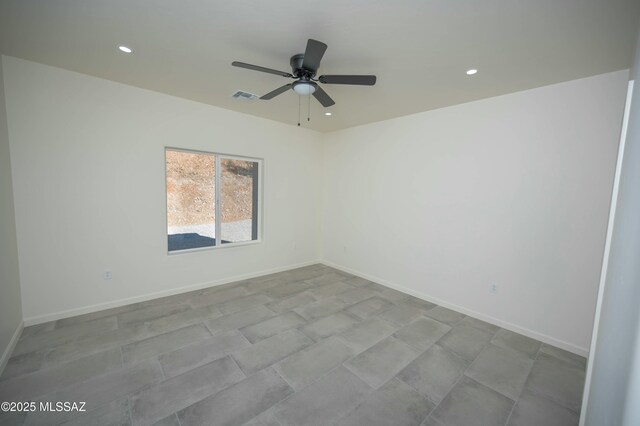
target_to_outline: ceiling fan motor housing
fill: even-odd
[[[291,57],[290,64],[292,69],[292,73],[295,77],[304,79],[305,80],[309,80],[315,76],[315,72],[305,69],[302,66],[304,59],[305,54],[297,54]]]

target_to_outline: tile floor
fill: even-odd
[[[0,401],[86,402],[86,412],[56,412],[0,413],[1,425],[295,425],[429,426],[480,425],[577,425],[584,379],[585,359],[548,345],[322,265],[313,266],[25,328],[0,381]]]

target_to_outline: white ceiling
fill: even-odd
[[[375,74],[379,78],[375,87],[323,85],[337,103],[329,109],[334,116],[325,118],[322,107],[311,98],[311,121],[302,125],[324,132],[630,67],[640,11],[640,0],[335,0],[311,1],[294,0],[0,0],[0,53],[15,56],[295,125],[298,117],[298,96],[291,90],[269,101],[242,102],[231,98],[231,94],[239,89],[262,95],[290,81],[278,76],[232,67],[231,62],[236,60],[290,72],[289,57],[304,50],[309,37],[329,44],[318,74]],[[134,54],[124,55],[116,49],[121,43],[134,49]],[[470,78],[464,74],[468,68],[479,68],[478,74]],[[302,114],[306,117],[306,102],[302,102]]]

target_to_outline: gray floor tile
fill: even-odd
[[[279,422],[274,418],[274,411],[273,407],[263,412],[246,423],[242,426],[281,426]]]
[[[322,275],[324,271],[320,270],[315,270],[302,268],[298,268],[298,269],[286,271],[281,273],[278,273],[277,276],[289,280],[289,282],[302,281],[314,278]]]
[[[401,341],[392,337],[389,337],[373,346],[346,363],[344,365],[373,388],[379,388],[405,367],[421,353],[412,347]]]
[[[97,319],[101,319],[110,317],[114,317],[119,314],[124,312],[128,312],[139,308],[140,304],[132,304],[108,309],[75,316],[56,320],[54,328],[58,329],[79,324],[85,322],[89,322]]]
[[[404,293],[394,289],[382,286],[381,287],[383,288],[378,291],[378,296],[388,301],[393,304],[397,304],[404,303],[411,297]]]
[[[340,364],[353,356],[354,352],[351,348],[335,337],[330,337],[306,348],[290,356],[279,363],[274,367],[283,378],[296,390],[300,389],[314,381]]]
[[[546,354],[539,354],[535,362],[525,388],[542,395],[576,412],[580,411],[585,375],[584,370],[574,365],[560,360]]]
[[[207,338],[211,337],[211,334],[205,326],[201,324],[197,324],[180,329],[126,345],[122,347],[122,355],[126,366],[149,357],[153,357],[188,345]]]
[[[6,380],[10,378],[29,373],[39,370],[43,364],[45,355],[45,351],[39,351],[37,352],[31,352],[24,354],[11,357],[0,377],[0,381]]]
[[[85,401],[87,411],[94,410],[124,396],[154,385],[161,381],[163,377],[159,362],[150,359],[127,368],[100,375],[49,394],[40,397],[37,401],[45,401],[54,403],[68,401]],[[73,419],[75,413],[71,412],[32,412],[27,417],[25,426],[40,425],[50,425]]]
[[[448,332],[452,327],[429,318],[421,317],[412,323],[398,330],[393,336],[409,344],[418,349],[425,350],[437,341]]]
[[[275,407],[274,416],[283,426],[303,426],[307,425],[320,426],[329,425],[345,414],[359,403],[365,395],[371,391],[370,387],[357,377],[342,367],[339,367],[307,387],[296,393]]]
[[[247,295],[249,293],[242,287],[233,287],[230,288],[206,294],[198,294],[193,296],[190,300],[191,305],[195,308],[211,305],[216,305],[240,297]]]
[[[520,352],[495,346],[490,344],[485,347],[468,369],[465,374],[480,383],[514,400],[518,398],[522,390],[533,365],[533,361],[524,354]]]
[[[424,419],[434,407],[433,403],[427,400],[410,387],[397,379],[393,379],[376,391],[366,397],[354,410],[338,421],[335,425],[346,426],[419,426]]]
[[[341,274],[334,272],[329,272],[316,277],[306,280],[309,285],[313,287],[319,287],[330,284],[345,280],[345,276]]]
[[[469,316],[467,316],[458,324],[463,325],[467,325],[494,334],[499,330],[499,327],[494,325],[477,319]]]
[[[330,315],[341,310],[347,306],[344,302],[334,297],[331,297],[315,302],[300,306],[294,309],[294,311],[309,321]]]
[[[348,290],[353,289],[353,287],[341,281],[338,281],[330,284],[319,286],[312,287],[307,291],[311,294],[317,299],[321,299],[338,295]]]
[[[336,298],[344,302],[348,305],[352,305],[377,295],[378,293],[371,289],[367,288],[353,288],[337,295]]]
[[[359,318],[364,319],[368,318],[389,308],[393,306],[391,302],[387,300],[383,299],[379,297],[372,297],[351,306],[346,310],[352,314]]]
[[[179,420],[176,413],[173,414],[153,424],[155,425],[152,426],[181,426]]]
[[[587,359],[581,356],[567,351],[550,345],[542,343],[540,350],[540,352],[545,354],[550,355],[558,359],[572,364],[579,368],[586,369]]]
[[[418,391],[424,396],[437,403],[441,401],[463,374],[468,365],[467,361],[448,351],[437,345],[433,345],[428,350],[413,361],[397,375],[399,379],[408,384]]]
[[[468,361],[473,361],[487,343],[491,340],[493,333],[489,332],[463,324],[459,324],[452,329],[438,341],[439,345],[450,350]]]
[[[167,378],[176,376],[192,369],[208,363],[250,346],[250,344],[242,334],[236,330],[223,332],[211,337],[168,353],[163,354],[159,358],[160,363]]]
[[[117,321],[115,317],[109,317],[86,322],[84,322],[68,326],[63,329],[56,329],[19,340],[12,354],[14,356],[44,349],[58,347],[68,342],[77,340],[85,336],[89,336],[108,331],[117,329]]]
[[[370,282],[365,286],[379,293],[388,290],[397,291],[391,288],[375,282]],[[407,296],[405,293],[405,297]]]
[[[342,277],[343,280],[347,280],[349,279],[356,278],[356,275],[354,275],[348,272],[333,268],[331,268],[328,270],[330,273],[334,273]]]
[[[343,312],[339,312],[310,323],[302,327],[301,330],[308,336],[317,341],[339,333],[351,327],[359,321]]]
[[[25,422],[27,416],[27,412],[10,412],[12,411],[6,412],[0,411],[0,425],[5,426],[23,426]]]
[[[117,316],[118,324],[121,327],[154,319],[168,316],[191,309],[190,305],[186,303],[180,304],[171,304],[151,306],[129,312],[123,313]]]
[[[268,296],[274,299],[282,299],[292,295],[309,289],[311,285],[306,282],[302,281],[298,282],[294,282],[276,286],[266,290],[264,293]]]
[[[569,410],[550,400],[525,390],[516,404],[507,424],[509,426],[536,426],[540,425],[549,426],[577,426],[579,422],[579,415]]]
[[[224,314],[230,314],[246,310],[254,306],[259,305],[263,305],[272,301],[273,299],[263,294],[255,294],[251,295],[238,298],[216,305],[220,311]]]
[[[432,309],[426,310],[425,315],[434,319],[438,321],[452,326],[458,324],[463,318],[464,320],[465,315],[449,309],[439,306],[437,306]]]
[[[358,277],[353,277],[355,278],[350,278],[345,281],[348,283],[356,287],[362,287],[368,285],[372,283],[371,281],[364,278]]]
[[[203,306],[205,307],[195,308],[147,321],[144,323],[148,328],[149,332],[153,334],[160,334],[175,330],[204,321],[217,318],[223,315],[215,306]]]
[[[421,317],[424,311],[410,306],[404,303],[402,303],[390,309],[378,314],[378,317],[393,323],[397,325],[402,326],[406,325]]]
[[[584,358],[449,310],[382,285],[318,264],[292,270],[151,300],[25,328],[0,384],[0,397],[4,385],[21,378],[18,395],[40,385],[35,401],[87,401],[88,413],[20,413],[16,416],[0,412],[0,424],[40,425],[61,424],[130,425],[133,400],[137,424],[184,426],[188,424],[245,424],[255,426],[280,426],[284,424],[380,424],[391,425],[418,424],[439,400],[441,404],[424,420],[423,425],[481,424],[504,420],[501,402],[513,403],[489,386],[514,397],[527,370],[510,358],[534,364],[510,418],[511,424],[576,424],[584,378]],[[114,364],[101,369],[89,361],[112,349]],[[508,358],[479,352],[489,347]],[[465,368],[486,386],[461,373]],[[123,367],[120,347],[125,347],[127,365]],[[230,371],[214,366],[231,363]],[[456,325],[452,330],[443,321]],[[79,367],[68,372],[70,364]]]
[[[288,280],[282,278],[276,277],[271,277],[267,279],[256,278],[248,280],[242,285],[247,291],[249,293],[263,292],[268,289],[276,286],[285,284],[289,282]]]
[[[491,344],[505,348],[516,350],[525,353],[531,358],[535,357],[541,344],[540,342],[522,335],[504,329],[500,329],[491,340]]]
[[[233,384],[242,380],[246,377],[231,357],[227,356],[202,366],[183,374],[164,381],[133,396],[131,400],[132,409],[131,414],[134,425],[146,426],[151,425],[175,412],[179,411]]]
[[[355,349],[356,353],[362,352],[375,344],[388,337],[399,328],[377,317],[373,317],[356,324],[337,335],[349,346]]]
[[[244,327],[258,322],[275,315],[272,311],[262,305],[259,305],[247,310],[224,316],[211,320],[205,322],[205,324],[210,331],[214,334]]]
[[[288,270],[284,272],[278,273],[279,277],[283,275],[289,277],[294,278],[297,280],[304,279],[302,280],[308,279],[319,276],[332,271],[334,269],[319,263],[315,264],[306,266],[294,269]]]
[[[148,338],[154,335],[145,323],[136,325],[103,333],[94,334],[60,346],[46,354],[43,367],[54,366],[69,360],[78,359],[85,356],[114,348],[123,345]]]
[[[235,353],[233,356],[244,372],[248,375],[271,365],[296,352],[312,344],[312,340],[303,334],[296,330],[290,330],[261,341],[249,347]]]
[[[312,295],[307,292],[302,292],[288,298],[265,304],[267,307],[275,312],[280,313],[288,311],[300,306],[312,303],[317,301]]]
[[[424,424],[429,426],[433,425],[444,426],[468,426],[472,425],[493,426],[500,426],[504,425],[513,406],[514,402],[500,394],[464,376],[432,413]]]
[[[288,396],[294,391],[289,386],[273,369],[268,368],[248,377],[242,381],[179,412],[178,416],[182,426],[202,425],[207,426],[227,426],[242,425],[257,416]]]
[[[20,338],[32,337],[38,334],[53,330],[55,327],[56,321],[52,321],[48,322],[35,325],[29,326],[24,327],[22,332]]]
[[[76,360],[54,367],[19,376],[0,382],[0,401],[22,401],[34,398],[105,372],[122,369],[122,361],[119,347],[110,350]]]
[[[419,298],[411,296],[409,296],[407,300],[403,303],[405,303],[409,306],[425,311],[430,310],[438,306],[435,304]]]
[[[61,424],[65,426],[128,426],[131,424],[129,412],[129,407],[128,398],[124,397],[89,412],[83,413],[77,413],[69,420]]]
[[[240,332],[252,343],[259,341],[277,334],[284,331],[300,326],[306,323],[306,320],[296,313],[294,312],[288,312],[265,320],[259,323],[248,326],[240,329]]]

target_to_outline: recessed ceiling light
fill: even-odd
[[[120,51],[121,51],[125,53],[132,53],[132,49],[126,46],[122,46],[122,45],[118,47]]]
[[[473,75],[477,73],[479,71],[476,69],[470,69],[466,71],[466,74],[469,75]]]
[[[325,112],[324,115],[327,116],[332,116],[332,113],[330,112]]]

